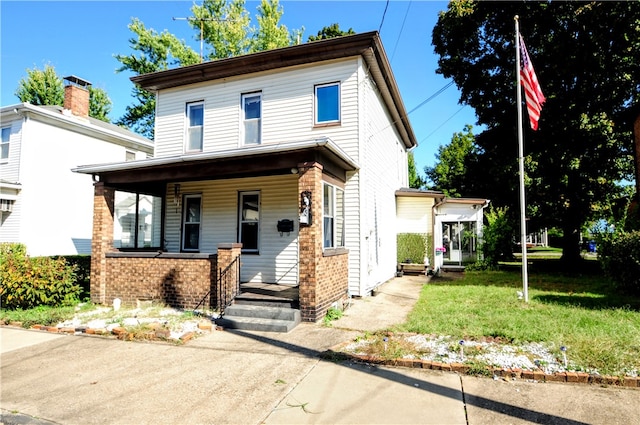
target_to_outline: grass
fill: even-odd
[[[72,318],[77,311],[76,306],[51,307],[45,306],[40,306],[32,309],[22,310],[0,310],[0,323],[7,324],[11,322],[20,322],[25,329],[37,324],[48,326],[55,325],[62,321]],[[86,306],[79,309],[89,309],[94,307],[91,305]]]
[[[531,265],[529,276],[529,303],[518,299],[517,292],[522,290],[521,274],[519,268],[507,268],[501,271],[465,272],[461,279],[436,278],[423,288],[420,298],[407,320],[398,330],[415,333],[449,335],[455,338],[478,339],[492,337],[506,343],[521,344],[528,342],[540,342],[556,348],[560,357],[560,346],[567,346],[567,355],[578,369],[593,370],[609,374],[618,374],[627,370],[640,370],[640,298],[617,294],[597,269],[587,266],[579,273],[565,273],[558,270],[558,264],[547,260]]]

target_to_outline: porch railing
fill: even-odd
[[[217,278],[217,293],[218,305],[221,317],[223,315],[226,308],[231,305],[234,299],[240,293],[240,256],[238,256],[224,269],[220,269]]]

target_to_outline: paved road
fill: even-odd
[[[334,345],[352,339],[361,331],[379,329],[401,321],[414,303],[423,283],[421,279],[404,277],[384,286],[378,296],[356,300],[346,314],[330,328],[317,324],[302,324],[287,334],[217,331],[180,346],[154,343],[135,343],[89,336],[57,336],[35,331],[0,328],[1,354],[1,382],[0,405],[3,423],[114,424],[276,424],[403,423],[446,424],[640,424],[639,409],[640,391],[579,385],[496,381],[436,371],[382,367],[321,360],[317,355]]]

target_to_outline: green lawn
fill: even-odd
[[[624,296],[616,293],[600,273],[595,262],[587,262],[581,273],[563,273],[559,263],[547,260],[533,263],[529,270],[529,302],[518,299],[517,292],[523,290],[520,267],[506,267],[504,271],[464,272],[462,279],[435,278],[423,288],[419,301],[400,330],[425,334],[451,335],[457,338],[480,339],[484,337],[496,337],[507,343],[543,342],[558,348],[565,346],[572,363],[587,371],[595,369],[602,373],[618,373],[631,370],[640,370],[640,297]]]

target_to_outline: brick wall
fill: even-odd
[[[91,269],[90,276],[90,297],[92,302],[96,304],[106,304],[106,297],[105,299],[107,279],[106,274],[107,267],[106,260],[106,252],[115,251],[113,247],[113,231],[114,223],[113,218],[115,189],[107,187],[101,182],[94,183],[94,201],[93,220],[92,243]]]
[[[67,85],[64,89],[64,108],[71,110],[72,114],[81,117],[88,117],[90,106],[90,94],[88,90],[83,88],[72,85]]]
[[[114,298],[120,298],[125,305],[136,305],[138,300],[151,300],[179,308],[194,308],[211,291],[210,297],[204,307],[217,307],[219,298],[215,286],[218,268],[225,270],[240,254],[242,245],[236,243],[222,244],[218,246],[218,255],[208,254],[165,253],[149,252],[121,252],[113,247],[114,207],[115,189],[107,187],[101,181],[94,184],[94,204],[90,288],[91,301],[97,304],[111,304]],[[235,262],[235,268],[229,275],[239,277],[239,262]]]
[[[211,290],[213,295],[211,299],[215,300],[215,292],[216,256],[212,255],[199,258],[185,258],[178,255],[165,254],[166,258],[160,258],[152,256],[158,254],[152,254],[147,257],[131,256],[125,253],[107,254],[106,263],[107,270],[106,275],[107,284],[105,294],[106,303],[110,304],[114,298],[121,298],[123,305],[135,306],[138,300],[150,300],[177,308],[194,308]],[[211,307],[208,298],[205,307]]]
[[[320,320],[325,316],[327,311],[333,304],[337,302],[340,308],[348,296],[348,251],[344,250],[338,250],[331,255],[320,257],[318,271],[321,278],[318,283],[315,313],[315,321]]]
[[[322,164],[312,162],[298,165],[299,173],[298,188],[300,193],[307,191],[312,192],[311,217],[311,226],[300,226],[299,237],[299,280],[300,284],[299,288],[300,306],[302,320],[315,322],[323,318],[327,310],[334,302],[346,299],[348,288],[348,254],[346,250],[331,252],[335,255],[325,256],[323,251],[322,236]]]

